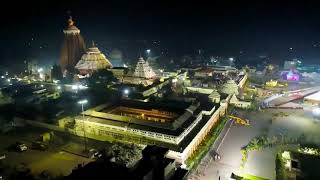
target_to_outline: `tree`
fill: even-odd
[[[63,79],[61,70],[60,66],[59,66],[55,64],[55,66],[54,64],[51,71],[51,75],[52,79],[58,80],[62,80]]]
[[[89,77],[88,82],[90,87],[97,88],[106,87],[106,85],[112,83],[117,82],[117,80],[114,76],[112,72],[107,70],[108,69],[102,69],[95,72]]]

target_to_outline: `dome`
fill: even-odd
[[[118,49],[113,49],[110,54],[110,58],[113,59],[122,59],[123,56],[121,51]]]
[[[100,52],[100,50],[96,47],[94,43],[93,42],[92,47],[88,48],[87,52],[82,56],[80,61],[79,61],[75,67],[76,69],[83,70],[96,70],[101,69],[110,68],[113,66],[105,56],[104,54]]]

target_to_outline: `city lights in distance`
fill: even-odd
[[[86,86],[75,84],[76,85],[72,85],[71,89],[72,87],[72,90],[81,90],[89,88]]]

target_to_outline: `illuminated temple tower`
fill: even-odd
[[[155,74],[151,67],[149,65],[147,61],[144,61],[144,60],[141,56],[138,61],[134,72],[134,76],[137,77],[148,79],[155,77]]]
[[[99,70],[100,69],[108,69],[112,67],[112,65],[108,59],[107,59],[103,53],[101,53],[99,49],[95,46],[94,42],[92,42],[92,47],[88,48],[87,52],[83,55],[82,56],[80,60],[76,65],[75,68],[78,69],[80,74],[83,75],[90,75],[95,71]]]
[[[85,44],[83,39],[81,35],[80,34],[80,30],[74,25],[74,21],[73,21],[71,16],[68,20],[68,24],[67,28],[63,30],[64,34],[64,40],[62,49],[61,53],[60,62],[61,69],[64,74],[68,71],[71,73],[78,61],[85,52]]]

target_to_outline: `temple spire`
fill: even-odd
[[[71,15],[70,17],[69,15],[68,24],[69,27],[74,25],[74,22]]]
[[[96,47],[95,44],[94,40],[92,40],[92,47]]]

